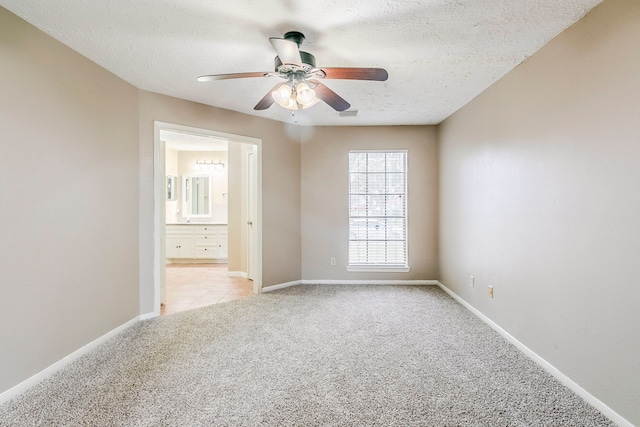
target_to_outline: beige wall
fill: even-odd
[[[0,206],[0,301],[0,393],[37,373],[95,339],[137,316],[139,311],[138,258],[138,90],[23,21],[0,7],[0,134],[2,138],[2,154],[0,158],[0,181],[3,185]]]
[[[0,133],[5,141],[0,162],[0,182],[4,182],[4,201],[0,206],[0,261],[2,301],[8,301],[0,312],[0,366],[7,367],[0,378],[0,393],[139,314],[153,312],[153,120],[260,138],[263,142],[263,249],[265,286],[304,279],[437,279],[441,281],[592,394],[636,424],[640,424],[637,358],[640,348],[637,331],[640,269],[640,191],[640,119],[640,56],[634,50],[640,37],[640,4],[633,0],[606,0],[602,5],[441,125],[439,151],[434,127],[301,128],[138,90],[0,8],[0,93]],[[405,274],[379,275],[347,273],[346,169],[348,149],[409,149],[409,250],[412,272]],[[485,297],[488,284],[495,286],[495,299]],[[241,206],[229,217],[229,226],[239,218]],[[469,275],[476,276],[476,287],[468,286]],[[337,257],[338,266],[329,266],[331,256]]]
[[[153,132],[154,120],[164,122],[262,139],[263,250],[263,286],[267,286],[297,280],[301,278],[300,235],[300,156],[299,129],[277,122],[140,90],[140,271],[140,289],[141,313],[154,312],[153,301],[153,179],[154,139]]]
[[[640,323],[640,135],[640,3],[635,0],[606,0],[583,19],[441,125],[440,248],[442,282],[558,369],[631,422],[640,425],[640,373],[639,365],[640,335],[636,329]],[[495,299],[487,298],[487,285],[495,286]],[[475,288],[469,286],[469,275],[476,276]]]
[[[356,280],[380,279],[427,280],[438,278],[437,233],[438,197],[436,128],[425,126],[381,126],[377,127],[329,127],[305,128],[302,144],[302,277],[307,280],[337,279]],[[411,271],[407,273],[377,273],[347,272],[348,254],[348,152],[353,149],[408,149],[408,252]],[[336,266],[329,265],[332,257],[336,258]]]

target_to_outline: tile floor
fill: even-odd
[[[161,315],[169,314],[241,298],[252,294],[253,281],[244,278],[227,276],[227,264],[168,264],[166,270],[166,302],[161,307]]]

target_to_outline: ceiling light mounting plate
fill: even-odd
[[[299,48],[305,39],[305,35],[300,32],[296,31],[290,31],[286,33],[285,32],[284,39],[287,40],[294,42],[298,45]]]

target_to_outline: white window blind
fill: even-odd
[[[364,266],[403,267],[407,266],[407,233],[406,196],[407,190],[406,179],[407,151],[387,151],[383,152],[365,151],[350,151],[349,156],[349,266]]]

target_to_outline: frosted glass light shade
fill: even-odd
[[[316,98],[316,94],[314,90],[310,88],[307,83],[302,82],[297,85],[296,89],[297,97],[297,102],[303,105],[311,104]]]
[[[272,92],[273,98],[281,107],[292,110],[297,110],[298,106],[296,100],[296,95],[289,84],[285,83]]]
[[[292,93],[287,104],[285,105],[279,104],[281,105],[285,108],[292,110],[298,110],[298,103],[296,102],[295,95],[296,94]]]
[[[313,106],[319,102],[320,100],[318,98],[314,98],[311,102],[306,104],[302,104],[302,109],[306,109]]]
[[[291,87],[285,83],[280,86],[279,88],[272,92],[272,96],[275,101],[284,108],[289,108],[287,107],[290,102],[292,91]]]

